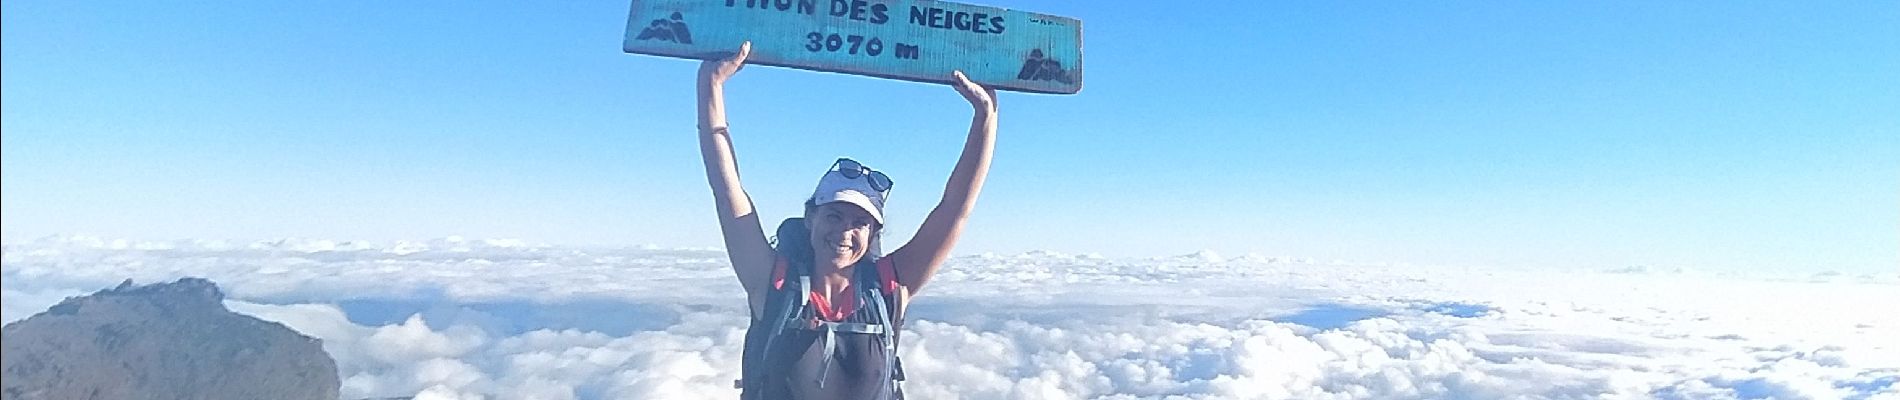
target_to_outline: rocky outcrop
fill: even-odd
[[[205,279],[187,278],[169,283],[134,287],[129,280],[117,287],[81,297],[70,298],[37,315],[0,327],[0,375],[5,399],[338,399],[340,383],[335,363],[322,349],[320,341],[300,334],[279,324],[231,312],[223,306],[221,291]]]

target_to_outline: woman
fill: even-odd
[[[938,205],[929,213],[911,241],[880,258],[877,238],[884,224],[882,207],[892,185],[888,176],[848,159],[839,159],[825,174],[806,206],[803,220],[788,220],[778,231],[776,248],[768,241],[751,199],[741,186],[724,110],[722,85],[742,68],[751,48],[748,41],[731,57],[704,61],[698,75],[699,141],[730,261],[747,295],[752,322],[747,334],[741,388],[744,399],[890,399],[903,397],[895,381],[902,379],[901,365],[895,361],[896,336],[910,299],[919,292],[949,255],[983,185],[991,158],[997,122],[995,92],[971,81],[957,70],[952,86],[973,106],[973,116],[964,148]]]

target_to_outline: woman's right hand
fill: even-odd
[[[739,50],[731,56],[723,58],[709,59],[703,61],[700,70],[700,78],[702,83],[721,84],[735,74],[743,67],[744,63],[750,52],[750,42],[746,41],[741,46]]]

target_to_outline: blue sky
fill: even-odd
[[[1188,6],[1015,1],[982,3],[1084,20],[1086,87],[1075,96],[1004,94],[994,171],[958,252],[1049,250],[1123,256],[1171,255],[1201,250],[1346,260],[1573,268],[1674,267],[1716,270],[1893,271],[1900,262],[1900,72],[1900,7],[1886,1],[1813,4],[1707,2],[1479,3],[1212,3]],[[5,2],[1,113],[5,240],[72,234],[144,239],[305,237],[339,239],[514,238],[561,244],[717,246],[716,227],[692,129],[694,62],[620,53],[627,3],[611,1],[538,3],[372,2],[161,4],[142,2]],[[825,165],[844,154],[891,173],[898,185],[888,210],[892,238],[906,238],[937,198],[961,145],[969,108],[949,87],[756,66],[730,82],[729,109],[746,185],[769,220],[794,215]]]

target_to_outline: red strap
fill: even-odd
[[[788,260],[782,256],[776,257],[776,259],[772,281],[773,283],[773,288],[777,290],[782,290],[788,268]]]
[[[893,259],[887,257],[879,259],[876,263],[878,274],[884,294],[888,296],[897,293],[898,284]]]

